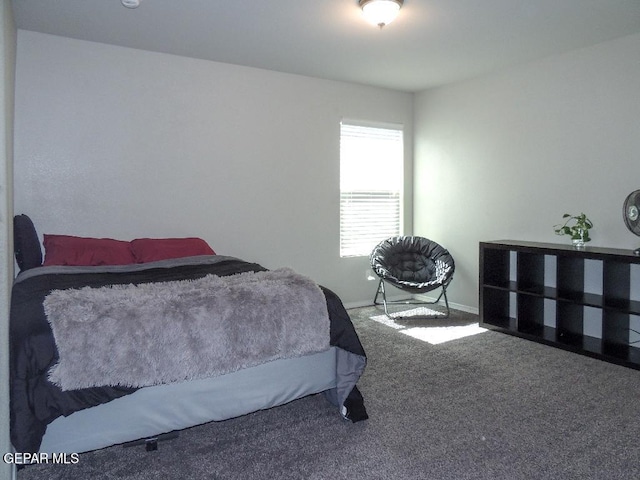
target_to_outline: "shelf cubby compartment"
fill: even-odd
[[[624,360],[628,359],[630,351],[630,329],[629,314],[622,312],[608,309],[604,311],[603,332],[603,354]]]
[[[484,284],[503,288],[515,288],[515,285],[510,280],[510,254],[509,250],[488,249],[483,252],[480,261],[481,267],[481,276],[485,279]]]
[[[521,333],[538,337],[543,337],[545,329],[544,320],[544,297],[537,295],[519,293],[517,296],[517,330]]]
[[[630,267],[629,263],[624,263],[616,261],[605,261],[603,267],[603,299],[604,306],[625,311],[629,311],[631,306],[630,295]]]
[[[585,305],[584,309],[583,324],[583,330],[584,334],[583,343],[583,349],[586,351],[600,354],[602,351],[603,340],[602,342],[604,320],[602,308],[596,308]]]
[[[566,346],[575,351],[583,351],[598,354],[602,354],[602,311],[596,308],[588,307],[572,302],[558,301],[557,320],[558,325],[557,340],[558,343]]]
[[[544,272],[545,258],[544,254],[531,253],[525,252],[517,252],[517,290],[520,292],[526,292],[541,295],[545,295],[545,283]]]
[[[562,344],[575,347],[582,347],[584,335],[584,310],[583,306],[572,302],[558,301],[557,308],[557,341]]]
[[[557,260],[557,294],[558,298],[577,302],[581,302],[584,295],[584,261],[582,258],[568,257],[559,257]]]
[[[506,289],[491,287],[484,287],[482,290],[483,297],[481,315],[485,323],[495,327],[506,329],[515,329],[515,318],[510,316],[510,292]]]

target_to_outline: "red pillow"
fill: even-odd
[[[197,238],[166,238],[162,239],[140,238],[130,242],[134,258],[139,263],[143,263],[168,259],[202,255],[215,255],[215,253],[207,243],[203,239]]]
[[[105,238],[92,238],[61,235],[51,235],[45,234],[43,243],[45,250],[45,260],[43,265],[47,266],[54,265],[86,266],[134,264],[135,260],[129,242]]]

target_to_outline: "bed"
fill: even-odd
[[[44,235],[44,262],[39,238],[29,217],[21,214],[13,219],[16,259],[20,268],[12,290],[10,325],[10,385],[11,439],[15,452],[78,453],[152,437],[212,421],[219,421],[283,404],[308,395],[323,392],[338,414],[354,422],[368,418],[363,399],[356,385],[366,366],[366,355],[348,315],[338,296],[325,287],[305,285],[308,280],[287,269],[270,271],[257,264],[216,253],[201,239],[140,239],[128,241]],[[321,291],[322,303],[291,298],[288,289],[303,286]],[[211,316],[230,326],[230,334],[209,326]],[[142,312],[138,302],[148,294],[154,310]],[[138,338],[136,332],[148,328],[154,333]],[[194,361],[192,357],[201,359],[198,365],[186,363],[184,374],[181,362]],[[255,289],[261,296],[257,300],[246,295]],[[327,327],[312,327],[326,317]],[[162,306],[170,298],[174,311]],[[132,358],[145,348],[150,343],[149,351]],[[310,345],[298,346],[297,337]],[[134,345],[136,351],[127,350],[126,343]],[[254,332],[248,340],[242,332]],[[247,308],[257,302],[262,308]],[[277,338],[277,348],[268,338]]]

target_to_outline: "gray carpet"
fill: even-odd
[[[477,317],[457,311],[448,320],[404,320],[399,330],[368,319],[381,311],[369,307],[350,311],[370,361],[360,384],[371,419],[355,424],[343,421],[321,395],[311,396],[277,408],[183,431],[178,439],[160,443],[157,452],[146,452],[143,447],[129,448],[113,447],[80,455],[79,465],[32,465],[19,472],[18,480],[45,479],[399,479],[502,479],[509,480],[528,479],[640,479],[640,372],[491,331],[436,345],[432,345],[403,333],[403,329],[423,325],[454,326],[477,322]]]

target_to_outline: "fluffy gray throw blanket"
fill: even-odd
[[[320,288],[311,280],[287,268],[272,271],[243,273],[226,277],[209,275],[200,279],[135,285],[122,285],[54,291],[45,298],[44,309],[53,331],[60,359],[49,373],[50,380],[65,390],[108,385],[139,387],[201,378],[223,374],[278,359],[304,355],[329,349],[329,321],[325,298]]]

